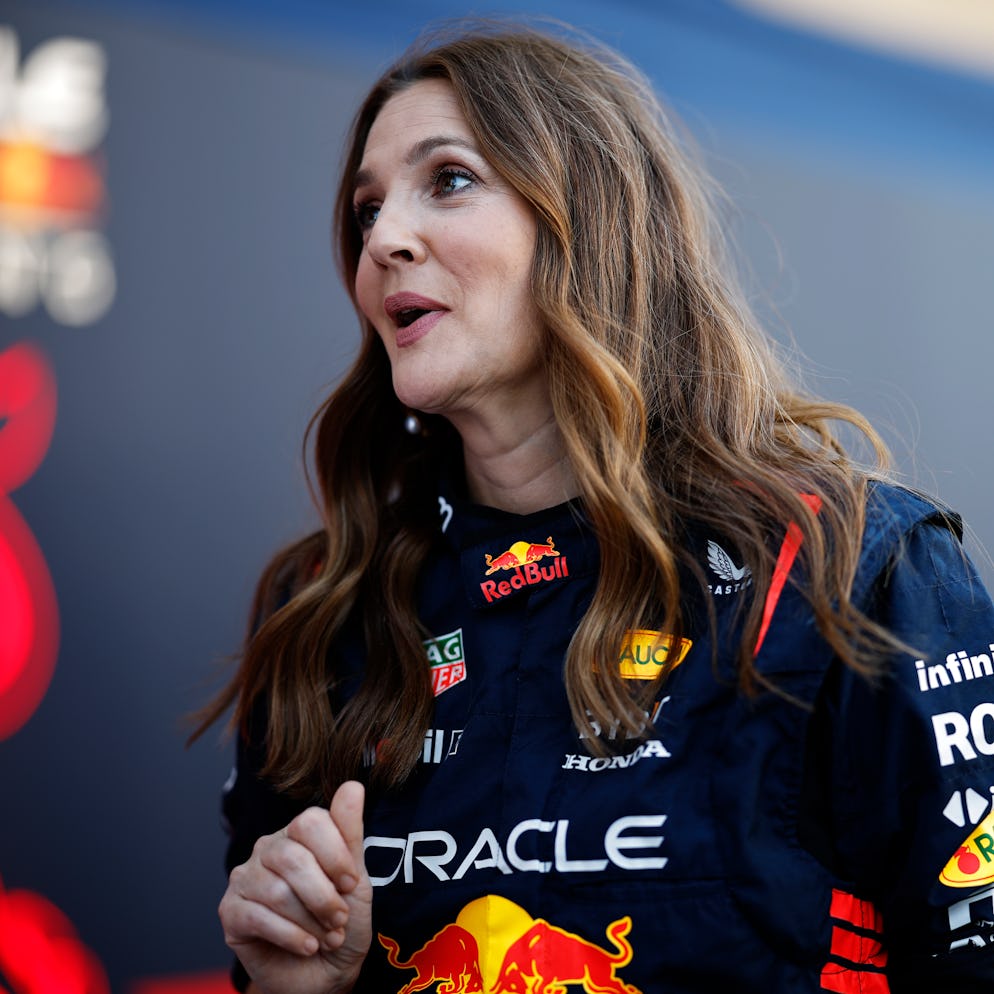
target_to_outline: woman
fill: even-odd
[[[253,630],[238,674],[207,720],[235,702],[240,737],[236,776],[226,794],[232,876],[220,910],[238,985],[270,994],[342,991],[640,992],[973,991],[991,983],[994,744],[994,610],[959,548],[956,519],[915,495],[881,482],[883,446],[856,412],[797,393],[724,279],[698,172],[686,162],[644,80],[611,53],[508,27],[473,29],[407,53],[372,89],[356,118],[336,209],[340,265],[363,324],[361,355],[316,417],[315,465],[325,527],[277,558],[259,584]],[[831,430],[833,420],[858,427],[876,450],[875,472],[860,471]]]

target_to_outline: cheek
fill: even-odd
[[[495,268],[499,267],[502,273],[502,278],[509,287],[514,289],[520,294],[531,296],[532,273],[537,237],[536,225],[529,216],[520,216],[505,224],[494,240],[494,244],[500,246],[499,257],[494,260]]]
[[[503,288],[503,297],[506,305],[514,308],[520,319],[531,319],[537,312],[533,288],[533,261],[534,245],[520,242],[496,261],[492,271],[500,271],[499,283]]]
[[[504,309],[510,307],[518,310],[526,299],[531,301],[532,263],[531,253],[527,251],[518,252],[514,249],[501,244],[498,232],[484,245],[468,240],[459,245],[453,244],[450,248],[448,269],[458,284],[470,294],[481,293],[488,299],[496,298]]]
[[[369,320],[373,321],[374,312],[378,309],[378,292],[376,286],[375,273],[364,252],[358,263],[354,286],[355,295],[360,309]]]

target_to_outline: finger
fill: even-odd
[[[364,872],[364,847],[363,812],[365,793],[363,785],[356,781],[346,781],[337,790],[332,800],[330,808],[331,819],[338,829],[355,863],[356,875],[349,881],[339,880],[339,887],[345,893],[350,892],[358,881],[359,874]]]
[[[226,895],[219,908],[219,913],[224,929],[225,940],[228,946],[237,951],[237,947],[252,942],[263,941],[291,953],[302,956],[311,956],[318,952],[320,944],[316,937],[295,923],[262,904],[252,900]]]
[[[316,934],[329,931],[342,925],[347,917],[347,905],[326,874],[310,849],[290,837],[275,836],[259,847],[258,859],[261,873],[253,879],[251,891],[244,895],[259,900]]]
[[[333,889],[339,901],[355,887],[359,874],[351,849],[332,817],[329,809],[310,808],[292,821],[285,831],[288,838],[300,842],[315,858],[326,880]],[[343,903],[338,906],[329,908],[327,913],[333,916],[339,907],[348,907]]]

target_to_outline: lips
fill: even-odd
[[[397,347],[405,347],[412,344],[427,333],[449,311],[444,305],[430,298],[411,292],[400,292],[387,297],[384,302],[384,310],[397,326]]]

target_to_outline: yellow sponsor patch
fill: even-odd
[[[947,886],[956,888],[975,887],[986,884],[994,883],[994,808],[987,815],[970,833],[940,873],[940,881]]]
[[[665,666],[669,665],[674,669],[684,660],[692,645],[691,640],[682,639],[674,650],[672,635],[662,635],[659,631],[639,629],[629,632],[623,642],[619,659],[620,675],[625,679],[651,680],[658,676]]]

